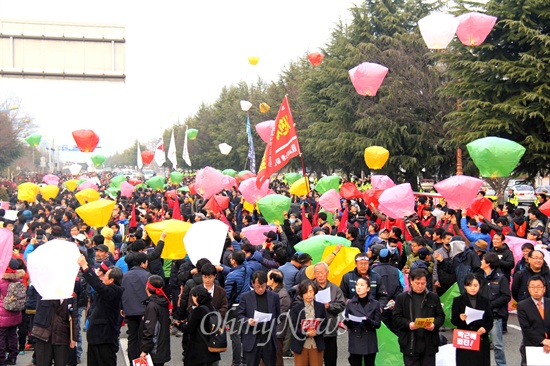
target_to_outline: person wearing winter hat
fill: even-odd
[[[474,244],[473,242],[472,247],[476,252],[479,256],[481,256],[485,253],[487,252],[488,244],[485,240],[479,239]]]
[[[25,274],[25,270],[19,269],[19,263],[16,258],[12,258],[9,263],[0,281],[0,365],[15,365],[19,351],[18,344],[17,326],[22,322],[22,311],[8,311],[3,306],[7,296],[8,288],[11,283],[21,282]]]
[[[107,246],[109,250],[110,253],[114,255],[115,246],[113,240],[114,232],[111,228],[106,226],[102,229],[100,233],[104,238],[104,242],[103,244]]]

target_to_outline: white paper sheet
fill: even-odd
[[[326,288],[326,289],[319,291],[315,296],[315,300],[321,303],[329,303],[331,300],[331,295],[330,288]]]
[[[529,346],[525,347],[526,351],[527,366],[546,366],[550,365],[550,354],[544,352],[542,347],[532,347]]]
[[[356,322],[360,322],[359,323],[363,321],[364,320],[366,320],[366,316],[358,317],[360,316],[355,316],[350,314],[349,316],[349,320]]]
[[[254,318],[258,323],[267,322],[271,321],[272,317],[272,314],[270,313],[265,313],[255,310],[254,313]]]
[[[484,315],[484,311],[471,308],[471,307],[466,306],[465,313],[467,317],[466,319],[466,323],[469,324],[477,320],[481,320],[482,319]]]

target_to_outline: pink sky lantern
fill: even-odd
[[[271,231],[277,232],[277,229],[275,225],[252,225],[242,229],[242,232],[252,245],[259,245],[263,244],[266,238],[265,234],[263,233]]]
[[[258,134],[264,142],[268,143],[270,138],[271,131],[272,131],[275,125],[275,120],[269,120],[256,124],[255,128]]]
[[[321,64],[325,56],[324,54],[317,52],[312,52],[314,53],[309,53],[307,57],[309,61],[313,66],[317,66]]]
[[[0,269],[1,273],[4,273],[10,262],[13,252],[12,253],[13,243],[13,232],[5,228],[0,228]]]
[[[215,169],[210,167],[205,167],[197,172],[194,187],[198,194],[207,199],[211,197],[221,191],[224,187],[224,182],[223,178],[225,177],[222,173]]]
[[[400,219],[411,215],[415,212],[414,208],[415,204],[415,198],[410,183],[405,183],[385,190],[381,195],[379,199],[379,210],[381,211],[389,217],[395,219]]]
[[[366,96],[375,96],[385,77],[389,69],[376,63],[365,62],[348,71],[352,82],[358,94]]]
[[[51,174],[46,174],[42,179],[46,184],[57,185],[59,184],[59,177],[55,175]]]
[[[470,12],[461,15],[457,18],[459,23],[456,33],[462,43],[467,46],[478,46],[482,44],[493,28],[497,20],[497,17],[492,16],[476,12]]]
[[[521,247],[524,243],[532,243],[535,247],[538,243],[534,241],[529,240],[522,238],[517,237],[508,235],[506,235],[505,238],[505,242],[514,255],[514,261],[516,262],[521,259],[523,255]],[[546,252],[548,251],[544,251],[542,252]]]
[[[385,175],[372,175],[371,177],[371,181],[372,189],[377,190],[384,190],[395,186],[395,184],[391,178],[389,176]]]
[[[250,178],[243,181],[239,186],[239,190],[246,201],[252,204],[254,204],[263,197],[267,196],[269,188],[269,180],[266,180],[259,189],[256,186],[256,177]]]
[[[455,209],[464,209],[470,207],[470,206],[476,198],[476,196],[483,184],[482,180],[473,177],[462,175],[458,175],[446,179],[434,185],[434,187],[443,197],[447,202],[447,207]]]
[[[84,190],[85,189],[90,188],[94,190],[98,191],[98,186],[91,180],[86,180],[78,186],[77,190],[80,191]]]
[[[126,197],[131,197],[134,190],[134,186],[132,184],[125,181],[124,181],[120,184],[121,196]]]
[[[483,197],[476,197],[467,210],[467,216],[472,217],[476,215],[480,215],[490,220],[493,207],[492,201],[487,198]]]
[[[426,44],[429,49],[445,49],[452,40],[459,24],[458,19],[453,16],[453,15],[441,13],[434,13],[423,18],[418,21],[421,34]]]
[[[237,186],[238,185],[236,179],[233,177],[226,175],[223,176],[222,181],[223,189],[231,190],[232,188]]]
[[[334,189],[330,189],[330,190],[324,193],[319,199],[319,203],[324,210],[328,212],[335,212],[333,211],[338,210],[341,208],[340,197],[339,193]]]

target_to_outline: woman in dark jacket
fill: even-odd
[[[298,285],[297,290],[298,299],[304,299],[295,303],[290,312],[292,332],[291,349],[294,353],[294,357],[295,365],[302,366],[323,366],[323,354],[325,347],[323,335],[327,317],[325,307],[322,303],[315,301],[315,296],[317,292],[317,288],[311,280],[304,280]]]
[[[210,352],[208,349],[208,339],[212,329],[204,329],[205,324],[210,324],[210,322],[204,321],[204,317],[208,317],[216,312],[212,304],[212,297],[203,285],[193,287],[191,291],[191,297],[196,307],[191,312],[187,321],[178,324],[178,328],[187,335],[189,336],[189,341],[185,355],[184,366],[210,366],[221,359],[219,353]]]
[[[356,283],[356,294],[348,303],[346,307],[345,314],[351,319],[347,319],[343,322],[348,328],[348,349],[350,354],[349,361],[351,366],[360,366],[364,364],[366,366],[374,366],[378,346],[376,330],[381,327],[381,318],[380,305],[378,301],[374,299],[370,293],[370,280],[367,278],[359,278]]]
[[[478,280],[470,273],[465,277],[464,284],[465,291],[453,300],[451,322],[459,329],[473,331],[477,332],[480,338],[480,347],[479,351],[474,351],[456,348],[456,366],[468,365],[490,366],[491,357],[490,354],[490,342],[488,336],[493,326],[493,318],[489,300],[479,294],[480,284]],[[484,311],[482,319],[474,321],[468,324],[466,323],[467,319],[465,312],[466,307]]]
[[[154,366],[162,366],[171,359],[170,340],[170,324],[169,309],[173,307],[168,298],[163,291],[164,279],[156,274],[148,278],[146,286],[146,291],[149,297],[143,302],[146,306],[145,312],[142,319],[139,332],[142,336],[140,350],[141,350],[140,359],[145,361],[148,354],[151,356]]]

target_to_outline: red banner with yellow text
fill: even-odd
[[[289,162],[291,158],[298,156],[300,154],[300,150],[294,122],[289,105],[287,95],[283,100],[277,115],[274,127],[271,133],[257,176],[256,184],[258,188],[262,186],[263,182],[268,179],[274,173],[281,169]]]

